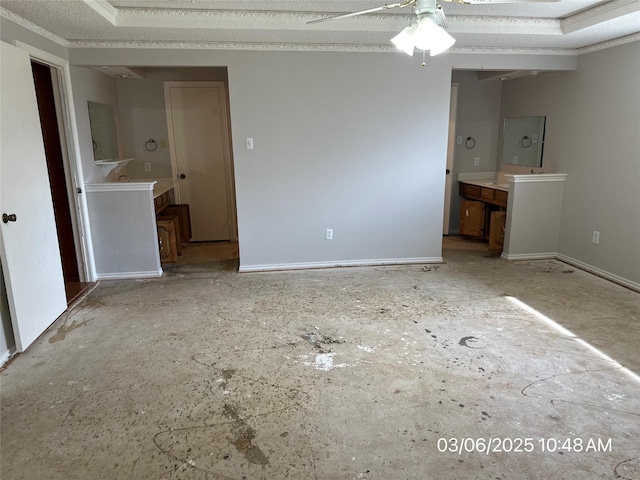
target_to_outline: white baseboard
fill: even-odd
[[[4,365],[16,352],[15,346],[0,355],[0,366]]]
[[[532,254],[512,254],[510,255],[503,252],[500,257],[509,261],[519,261],[534,260],[553,259],[557,258],[558,254],[556,252],[552,252]]]
[[[161,277],[163,273],[162,268],[157,271],[129,272],[122,273],[118,272],[114,273],[100,273],[96,275],[97,280],[112,280],[131,279],[152,278],[156,278]]]
[[[640,284],[603,270],[562,254],[556,254],[557,259],[585,271],[628,288],[635,291],[640,292]]]
[[[255,265],[242,265],[238,268],[240,273],[292,270],[300,270],[360,266],[371,266],[400,265],[444,263],[442,257],[418,257],[414,258],[390,259],[364,260],[337,261],[325,262],[310,262],[277,264]]]
[[[501,258],[511,261],[522,261],[533,260],[554,259],[558,260],[595,275],[635,291],[640,292],[640,284],[611,273],[593,266],[559,253],[523,254],[508,255],[503,252]]]

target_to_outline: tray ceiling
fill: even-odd
[[[268,1],[160,0],[0,0],[0,11],[2,15],[70,48],[110,46],[145,46],[246,49],[380,51],[395,50],[388,40],[408,24],[411,14],[411,8],[399,9],[309,25],[308,21],[331,15],[377,7],[386,2],[375,0]],[[457,40],[452,52],[492,51],[497,52],[576,53],[640,39],[640,0],[562,0],[549,3],[536,2],[469,5],[441,2],[448,19],[448,30]]]

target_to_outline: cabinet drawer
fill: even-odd
[[[480,194],[481,198],[491,200],[493,200],[496,192],[494,189],[481,187],[481,191]]]
[[[464,196],[470,196],[479,197],[481,192],[481,187],[479,186],[466,184],[462,183],[461,185],[460,183],[460,194]]]
[[[508,192],[503,191],[499,190],[495,190],[495,198],[496,202],[506,206],[508,197]]]

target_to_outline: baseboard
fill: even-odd
[[[562,254],[556,254],[557,259],[585,271],[635,291],[640,293],[640,284],[603,270]]]
[[[558,254],[556,252],[552,252],[532,254],[512,254],[510,255],[503,252],[500,257],[509,261],[519,261],[534,260],[553,259],[557,258]]]
[[[418,257],[414,258],[365,260],[338,261],[324,262],[310,262],[277,264],[255,265],[241,265],[239,268],[239,273],[275,271],[316,269],[361,266],[409,265],[414,264],[423,264],[444,263],[443,257]]]
[[[161,277],[163,273],[162,268],[157,271],[129,272],[122,273],[118,272],[114,273],[100,273],[96,275],[97,280],[112,280],[131,279],[152,278],[156,278]]]
[[[556,259],[563,262],[587,272],[607,280],[635,291],[640,292],[640,284],[598,268],[559,253],[523,254],[508,255],[503,252],[501,258],[511,261],[544,260],[545,259]]]
[[[16,352],[15,346],[0,355],[0,366],[4,365],[5,363],[11,359],[11,358]]]

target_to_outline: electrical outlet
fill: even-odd
[[[475,157],[474,160],[474,164],[475,166],[479,166],[480,162],[480,158],[479,157]]]
[[[328,240],[332,240],[333,238],[333,230],[331,229],[326,229],[325,235],[325,239]]]
[[[598,231],[593,231],[592,240],[593,243],[595,244],[599,244],[599,240],[600,232]]]
[[[152,170],[151,166],[151,162],[144,162],[144,171],[147,172],[151,172]]]
[[[253,138],[247,137],[246,140],[246,149],[249,150],[253,149],[254,147],[253,142]]]
[[[512,163],[512,164],[516,165],[514,164],[518,164],[518,156],[513,156]]]

